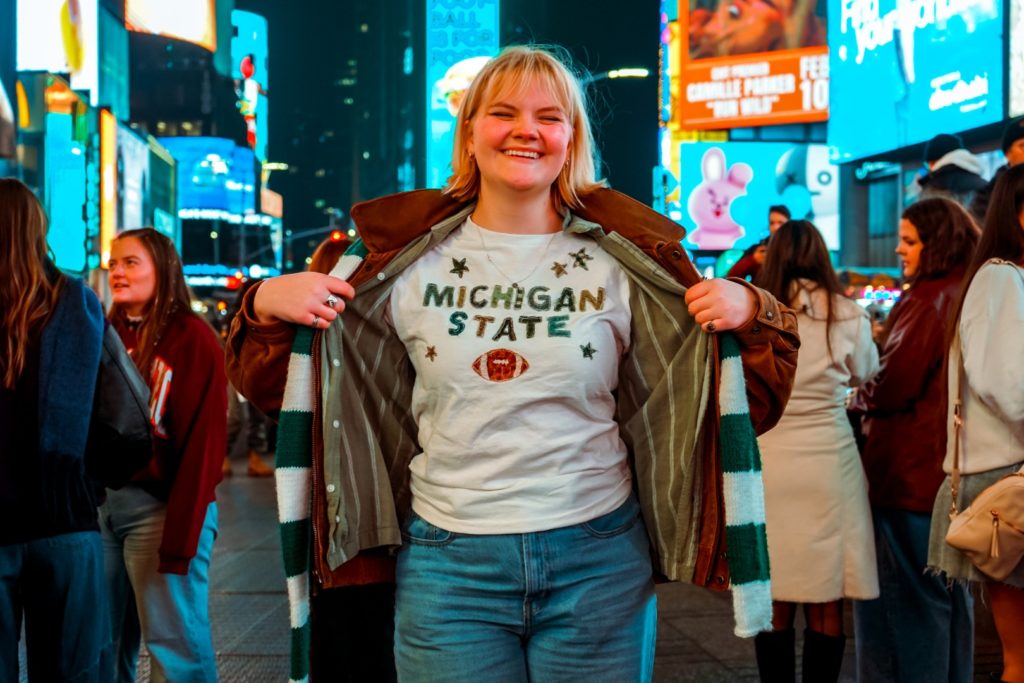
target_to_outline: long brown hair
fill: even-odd
[[[843,290],[832,265],[827,247],[819,231],[809,220],[790,220],[783,224],[769,239],[765,262],[755,282],[758,286],[772,293],[778,300],[794,306],[798,289],[797,280],[809,280],[826,293],[826,342],[828,354],[832,356],[830,333],[835,317],[832,295],[843,295]]]
[[[0,383],[4,388],[13,389],[24,368],[30,337],[48,321],[56,306],[65,279],[49,261],[46,237],[48,227],[44,210],[30,189],[18,180],[4,177],[0,182],[0,336]]]
[[[969,263],[980,233],[978,225],[969,213],[958,203],[945,197],[932,197],[918,201],[904,210],[902,218],[913,224],[923,245],[917,270],[910,279],[911,284],[924,280],[940,278],[959,268],[964,268]]]
[[[951,346],[955,337],[967,292],[976,273],[990,259],[1001,258],[1024,266],[1024,227],[1021,223],[1021,216],[1024,209],[1024,164],[1019,164],[1005,171],[996,182],[986,215],[984,227],[965,275],[959,296],[951,318],[951,324],[947,326],[947,349]]]
[[[132,358],[145,379],[149,381],[150,369],[157,345],[167,327],[178,313],[193,315],[191,308],[191,298],[184,276],[180,259],[174,244],[169,238],[152,228],[142,228],[122,232],[114,240],[133,238],[139,240],[151,257],[156,274],[156,280],[153,297],[147,305],[137,332],[137,346]],[[111,308],[109,317],[117,326],[125,326],[127,322],[126,312],[116,302]]]

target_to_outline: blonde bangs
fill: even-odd
[[[571,125],[571,134],[566,165],[551,188],[558,204],[571,208],[581,207],[580,195],[605,185],[596,179],[593,138],[586,110],[586,101],[578,79],[563,61],[546,49],[534,46],[515,46],[507,48],[485,65],[473,81],[462,102],[457,117],[452,158],[452,173],[443,192],[460,201],[473,201],[476,197],[480,187],[479,170],[467,147],[471,126],[479,110],[487,103],[519,95],[534,86],[541,86],[551,98],[559,104]]]

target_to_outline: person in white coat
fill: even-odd
[[[867,312],[844,296],[823,239],[811,221],[788,221],[773,236],[757,283],[796,310],[802,338],[793,393],[778,426],[759,437],[765,487],[766,524],[773,596],[773,631],[758,635],[755,642],[762,681],[782,682],[795,680],[794,620],[799,603],[804,606],[803,680],[818,683],[838,680],[845,642],[842,599],[872,599],[879,595],[874,542],[866,480],[851,426],[845,414],[847,390],[870,378],[879,368],[879,358]]]
[[[948,353],[947,376],[950,397],[961,396],[963,424],[960,437],[960,462],[959,509],[963,511],[980,492],[1006,475],[1020,470],[1024,459],[1024,364],[1020,355],[1024,345],[1024,163],[1005,171],[996,183],[974,259],[968,269],[954,319]],[[932,515],[928,555],[928,567],[939,571],[950,581],[984,584],[995,625],[1002,644],[1004,668],[1000,680],[1015,683],[1024,683],[1024,561],[1000,583],[979,572],[965,555],[944,542],[950,524],[951,484],[949,475],[938,490]],[[949,400],[947,451],[943,468],[948,475],[952,470],[955,433],[953,425],[954,401]],[[963,379],[958,379],[961,359],[963,364]]]

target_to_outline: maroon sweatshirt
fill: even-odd
[[[148,383],[151,389],[150,408],[153,431],[154,454],[148,466],[132,482],[168,504],[160,549],[159,572],[186,575],[190,561],[195,555],[208,505],[215,500],[215,487],[223,479],[222,466],[226,451],[227,390],[223,351],[212,329],[195,314],[178,312],[167,326],[157,345]],[[135,329],[118,321],[115,325],[129,353],[133,353],[137,342]]]

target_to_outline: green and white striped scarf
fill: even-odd
[[[721,359],[720,402],[720,439],[725,505],[727,560],[731,577],[736,635],[746,638],[771,628],[771,599],[760,460],[755,433],[750,419],[738,343],[731,334],[719,334]],[[291,643],[290,682],[308,681],[310,637],[309,600],[311,552],[311,473],[313,412],[316,404],[312,357],[314,334],[310,328],[297,328],[288,369],[287,381],[279,421],[276,470],[279,522],[290,609]],[[366,253],[364,245],[356,241],[330,274],[347,279],[358,267]]]

